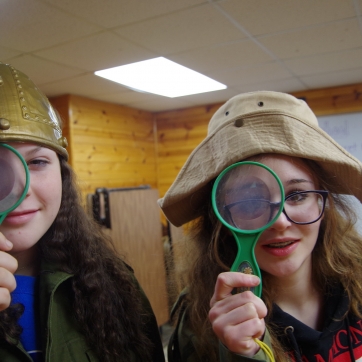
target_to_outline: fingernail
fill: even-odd
[[[6,240],[6,244],[8,247],[12,247],[14,245],[8,240]]]

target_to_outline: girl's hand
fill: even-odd
[[[5,238],[5,236],[0,232],[0,311],[1,311],[9,307],[11,300],[10,294],[16,287],[16,282],[14,274],[18,267],[17,261],[14,257],[7,253],[9,251],[13,248],[13,244]]]
[[[267,314],[267,309],[263,301],[250,291],[245,291],[238,294],[231,294],[233,289],[239,287],[256,287],[260,282],[259,277],[236,272],[226,272],[218,275],[213,296],[210,302],[209,318],[211,322],[214,332],[222,343],[232,352],[249,357],[254,356],[258,351],[260,347],[253,339],[262,337],[265,331],[265,325],[264,318]]]

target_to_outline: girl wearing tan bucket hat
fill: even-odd
[[[262,91],[238,95],[226,102],[210,120],[207,136],[191,154],[174,182],[159,203],[168,220],[176,226],[188,223],[186,239],[189,250],[185,262],[188,268],[187,287],[181,294],[173,309],[172,315],[178,315],[176,328],[169,345],[169,361],[288,361],[362,361],[362,238],[355,229],[356,216],[346,195],[352,195],[362,202],[362,164],[339,145],[319,127],[316,117],[304,101],[283,93]],[[257,276],[229,271],[237,253],[237,246],[230,230],[220,221],[213,208],[211,195],[215,179],[229,166],[244,160],[260,163],[271,169],[279,178],[285,193],[284,207],[271,225],[261,232],[255,246],[255,255],[263,279],[261,299],[252,292],[261,281]],[[238,203],[229,199],[228,211]],[[249,288],[246,292],[235,293],[237,288]]]
[[[11,181],[15,178],[4,175],[12,165],[3,155],[8,146],[12,147],[23,159],[30,173],[30,182],[23,201],[14,209],[0,216],[0,361],[84,362],[95,361],[164,361],[164,354],[156,320],[149,303],[137,282],[131,269],[115,253],[109,240],[103,234],[100,228],[83,210],[75,184],[73,172],[67,162],[66,140],[62,135],[59,118],[47,99],[27,76],[9,65],[0,62],[0,166],[5,165],[0,173],[0,191],[7,179]],[[8,199],[0,196],[0,212],[3,213],[3,200]],[[6,195],[12,187],[8,188],[1,195]]]

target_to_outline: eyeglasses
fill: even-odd
[[[310,190],[306,191],[299,191],[289,194],[285,199],[283,212],[288,220],[296,224],[301,225],[311,224],[319,220],[322,216],[325,208],[325,204],[328,196],[328,191],[320,190]],[[281,202],[272,202],[268,200],[256,198],[247,198],[224,206],[227,215],[228,215],[234,226],[240,229],[247,229],[246,224],[254,221],[259,218],[268,219],[265,220],[265,224],[274,218],[280,207]]]

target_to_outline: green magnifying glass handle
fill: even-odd
[[[270,168],[262,163],[251,161],[242,161],[229,166],[219,174],[214,183],[211,196],[213,208],[217,217],[234,236],[237,246],[237,255],[231,267],[231,271],[254,275],[260,277],[260,283],[258,286],[245,288],[234,288],[233,293],[248,290],[252,291],[256,296],[260,297],[262,292],[261,273],[255,257],[255,246],[262,232],[272,226],[282,212],[284,205],[284,190],[282,182],[274,171]],[[279,206],[277,210],[273,207],[275,205]]]
[[[6,213],[2,213],[4,214],[0,214],[0,226],[7,215]]]
[[[261,232],[256,233],[252,234],[242,234],[232,231],[237,242],[238,250],[237,255],[233,264],[230,270],[234,272],[240,272],[246,274],[250,274],[258,276],[260,279],[260,283],[258,286],[251,288],[238,288],[236,292],[241,292],[246,290],[250,290],[259,297],[261,296],[262,287],[261,276],[260,270],[255,257],[254,248],[255,245],[260,236]]]

